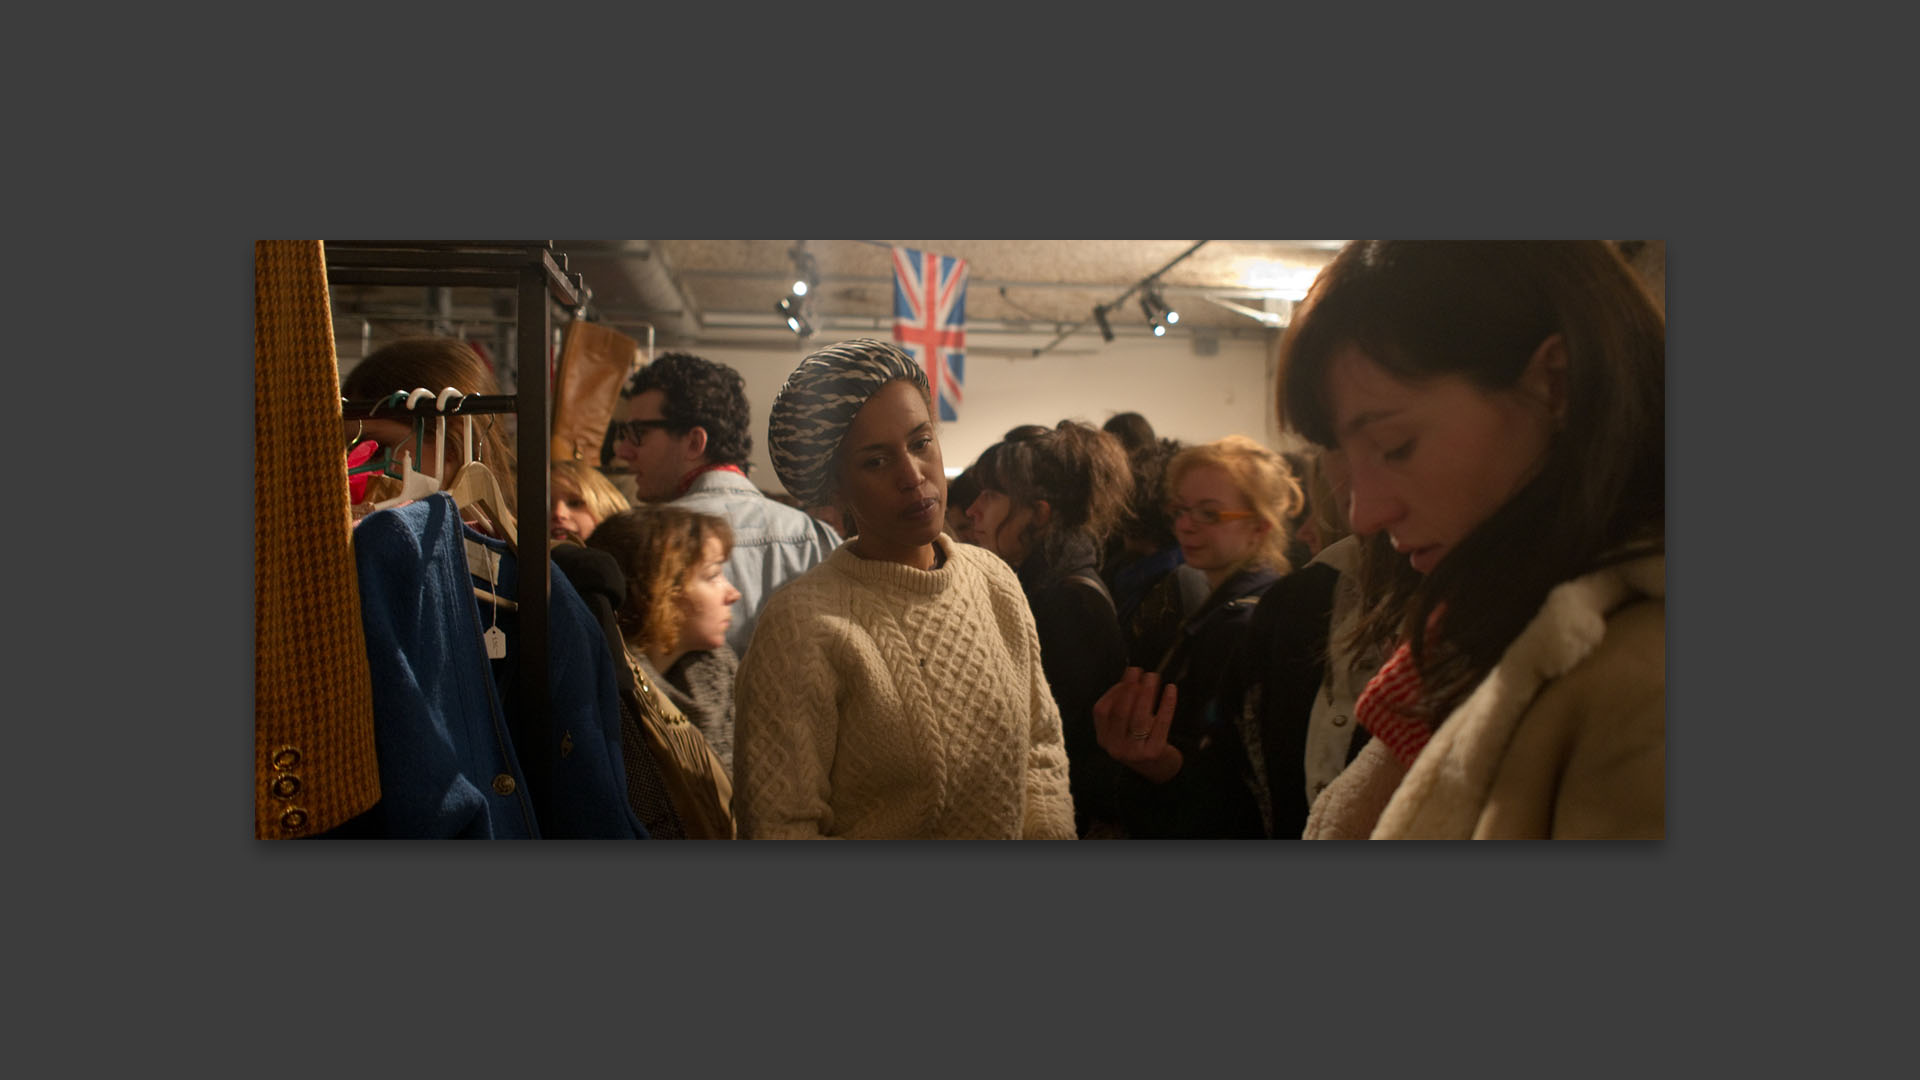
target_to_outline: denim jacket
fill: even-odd
[[[732,650],[744,658],[757,617],[771,594],[781,585],[820,563],[842,541],[831,527],[799,510],[768,498],[744,475],[726,470],[712,470],[698,475],[687,492],[670,505],[727,519],[734,534],[733,548],[724,571],[728,581],[741,593],[727,637]]]

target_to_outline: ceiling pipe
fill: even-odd
[[[704,315],[656,240],[633,240],[610,246],[587,243],[556,242],[573,253],[576,262],[597,264],[594,268],[583,271],[583,277],[623,277],[631,287],[640,308],[656,325],[661,336],[670,339],[696,340],[705,329]],[[603,295],[615,290],[601,289]]]

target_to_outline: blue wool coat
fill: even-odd
[[[355,527],[354,550],[370,669],[382,797],[372,810],[334,833],[341,836],[520,838],[547,836],[645,837],[645,830],[627,805],[612,664],[592,616],[563,574],[553,573],[549,612],[549,710],[555,767],[549,819],[537,821],[516,746],[517,723],[509,711],[519,635],[511,613],[500,612],[499,625],[508,638],[507,658],[489,662],[480,635],[494,621],[491,606],[483,624],[466,555],[468,539],[484,544],[501,556],[490,592],[512,597],[518,568],[505,546],[463,526],[451,496],[438,493],[407,505],[370,514]]]

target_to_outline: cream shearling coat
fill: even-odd
[[[1035,624],[1014,571],[996,554],[938,537],[946,564],[933,572],[859,557],[847,545],[770,597],[738,674],[734,752],[735,809],[742,838],[1075,838],[1075,827],[1059,713],[1042,671]]]
[[[1597,571],[1557,587],[1484,681],[1451,713],[1409,768],[1403,768],[1377,739],[1369,744],[1315,802],[1304,833],[1307,838],[1663,838],[1665,801],[1665,663],[1664,554],[1655,554]]]

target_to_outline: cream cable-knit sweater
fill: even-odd
[[[933,572],[859,557],[847,545],[773,594],[757,622],[753,644],[738,673],[734,756],[735,810],[742,838],[1074,838],[1075,830],[1059,714],[1041,669],[1037,636],[1028,603],[1011,568],[998,555],[940,537],[945,564]]]

